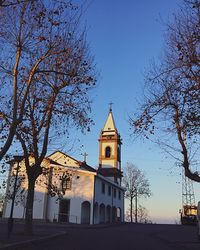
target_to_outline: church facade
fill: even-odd
[[[119,222],[124,222],[124,189],[121,185],[122,172],[121,169],[121,138],[116,128],[111,108],[103,128],[100,133],[99,142],[99,167],[96,169],[90,166],[84,161],[79,161],[61,151],[57,151],[45,158],[42,164],[44,173],[38,177],[35,187],[33,214],[33,219],[43,220],[53,222],[65,222],[81,224],[93,224]],[[24,218],[26,208],[25,204],[27,188],[27,182],[25,177],[25,168],[23,159],[19,164],[18,181],[18,187],[14,205],[13,218]],[[7,198],[13,191],[13,180],[15,176],[17,162],[11,161],[10,171],[7,188]],[[10,215],[12,201],[8,198],[4,204],[3,217],[7,219]],[[29,160],[35,162],[33,158]]]

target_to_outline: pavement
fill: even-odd
[[[15,250],[28,249],[32,244],[36,245],[41,243],[43,241],[53,241],[58,238],[61,237],[66,236],[68,235],[67,231],[70,229],[83,229],[106,228],[112,226],[119,226],[119,224],[109,224],[89,225],[70,224],[62,223],[47,223],[43,222],[33,221],[33,233],[32,235],[28,235],[24,234],[24,222],[22,221],[14,221],[13,225],[12,234],[11,232],[8,236],[8,224],[7,220],[3,219],[0,219],[0,249]]]
[[[42,241],[44,241],[48,239],[52,239],[52,240],[56,237],[60,237],[66,234],[66,232],[63,227],[62,225],[56,225],[52,223],[34,223],[33,221],[33,234],[31,235],[25,235],[24,232],[24,222],[20,221],[14,221],[12,233],[11,232],[9,236],[8,234],[8,225],[6,220],[0,220],[0,249],[21,249],[30,244],[37,241],[38,243]]]
[[[63,242],[59,249],[65,249],[66,245],[74,245],[78,244],[75,239],[77,235],[77,229],[79,229],[79,236],[81,244],[85,242],[87,247],[82,249],[94,249],[92,248],[88,248],[88,243],[87,239],[88,235],[94,234],[94,239],[98,236],[99,237],[99,229],[108,228],[105,230],[101,231],[102,236],[104,233],[108,238],[108,231],[111,235],[119,233],[119,235],[123,234],[127,237],[133,238],[133,235],[137,235],[138,240],[140,243],[140,237],[150,238],[150,242],[155,241],[157,245],[161,242],[171,246],[176,245],[180,246],[175,249],[184,249],[193,250],[200,249],[200,245],[195,232],[195,227],[170,225],[150,225],[146,224],[137,225],[124,223],[92,225],[83,225],[59,223],[46,223],[33,221],[33,235],[26,235],[23,233],[24,225],[23,221],[14,221],[13,231],[8,238],[8,226],[6,220],[0,220],[0,250],[5,249],[10,250],[43,249],[42,246],[48,243],[48,247],[44,249],[57,249],[57,242]],[[153,249],[164,249],[159,247]],[[89,229],[92,229],[89,234]],[[123,249],[130,249],[129,248],[121,248]],[[119,239],[121,242],[121,235]],[[101,247],[97,249],[102,249]]]

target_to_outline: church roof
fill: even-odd
[[[68,155],[63,152],[59,151],[57,151],[48,156],[49,159],[52,159],[59,164],[64,167],[72,167],[79,168],[79,169],[88,171],[92,172],[96,172],[96,169],[95,169],[87,164],[86,162],[79,161],[72,157]]]
[[[116,128],[112,112],[112,108],[111,110],[110,108],[108,116],[103,129],[102,132],[112,132],[110,131],[115,132],[113,131],[117,132],[117,128]]]
[[[81,168],[88,171],[93,172],[97,172],[97,170],[87,164],[88,163],[82,162],[81,164]]]
[[[58,150],[54,152],[47,157],[47,158],[52,160],[58,163],[59,164],[64,166],[67,165],[79,167],[80,165],[80,161],[79,161],[72,157],[61,151]]]

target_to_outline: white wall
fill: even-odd
[[[91,209],[90,222],[92,224],[93,204],[94,180],[94,174],[92,173],[87,172],[87,171],[76,170],[72,172],[72,183],[71,190],[66,190],[65,195],[61,198],[70,200],[70,207],[69,222],[76,223],[81,223],[81,206],[82,202],[86,201],[90,202]],[[51,222],[55,217],[58,221],[59,205],[59,201],[56,196],[54,197],[49,197],[48,200],[48,218]],[[56,181],[58,186],[60,181],[53,178],[53,182]]]
[[[27,195],[28,183],[24,160],[23,162],[22,160],[19,165],[18,181],[22,178],[22,176],[25,176],[25,178],[21,183],[20,187],[16,189],[15,204],[14,202],[13,218],[17,218],[21,219],[25,217],[25,212],[26,198],[22,199],[20,198],[28,196]],[[33,213],[33,218],[36,219],[44,219],[44,214],[45,214],[44,210],[45,198],[47,190],[47,187],[45,183],[47,181],[47,177],[46,177],[42,175],[37,178],[35,186],[34,200]],[[14,181],[16,174],[16,164],[14,164],[10,172],[8,182],[7,192],[13,193],[14,185]],[[7,200],[5,204],[4,209],[3,217],[7,218],[8,217],[10,216],[11,205],[12,201],[11,200]],[[49,163],[45,159],[41,166],[49,167]],[[30,163],[34,163],[34,160],[31,156],[29,159]],[[23,192],[21,191],[24,190]],[[17,183],[18,186],[18,182]]]
[[[107,181],[97,177],[95,183],[95,202],[97,202],[100,207],[101,202],[102,203],[106,206],[109,205],[112,207],[120,208],[122,217],[123,219],[124,211],[124,201],[123,192],[120,188],[113,184],[108,182]],[[105,185],[105,193],[102,193],[102,181]],[[111,186],[111,195],[108,195],[108,186]],[[121,199],[119,199],[118,194],[119,190],[121,193]],[[116,189],[116,197],[114,197],[114,189]]]

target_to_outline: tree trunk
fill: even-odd
[[[175,117],[174,121],[176,125],[176,129],[179,143],[180,143],[182,149],[183,161],[183,166],[185,170],[185,176],[194,181],[199,182],[200,182],[200,177],[198,173],[196,172],[192,173],[191,168],[190,170],[190,165],[188,157],[188,152],[185,141],[183,132],[183,128],[181,126],[179,118],[180,114],[179,113],[178,107],[175,106]]]
[[[137,198],[137,194],[136,192],[135,201],[135,223],[138,223],[138,209]]]
[[[1,148],[0,153],[0,162],[6,154],[10,147],[10,146],[12,143],[16,130],[17,125],[14,123],[12,124],[14,125],[11,125],[9,133],[5,143],[3,147]]]
[[[32,234],[32,225],[33,209],[34,195],[35,181],[37,181],[33,178],[34,179],[29,178],[28,183],[28,190],[26,206],[25,221],[25,225],[24,230],[25,234]]]
[[[133,221],[133,199],[131,196],[130,203],[130,212],[131,224]]]

